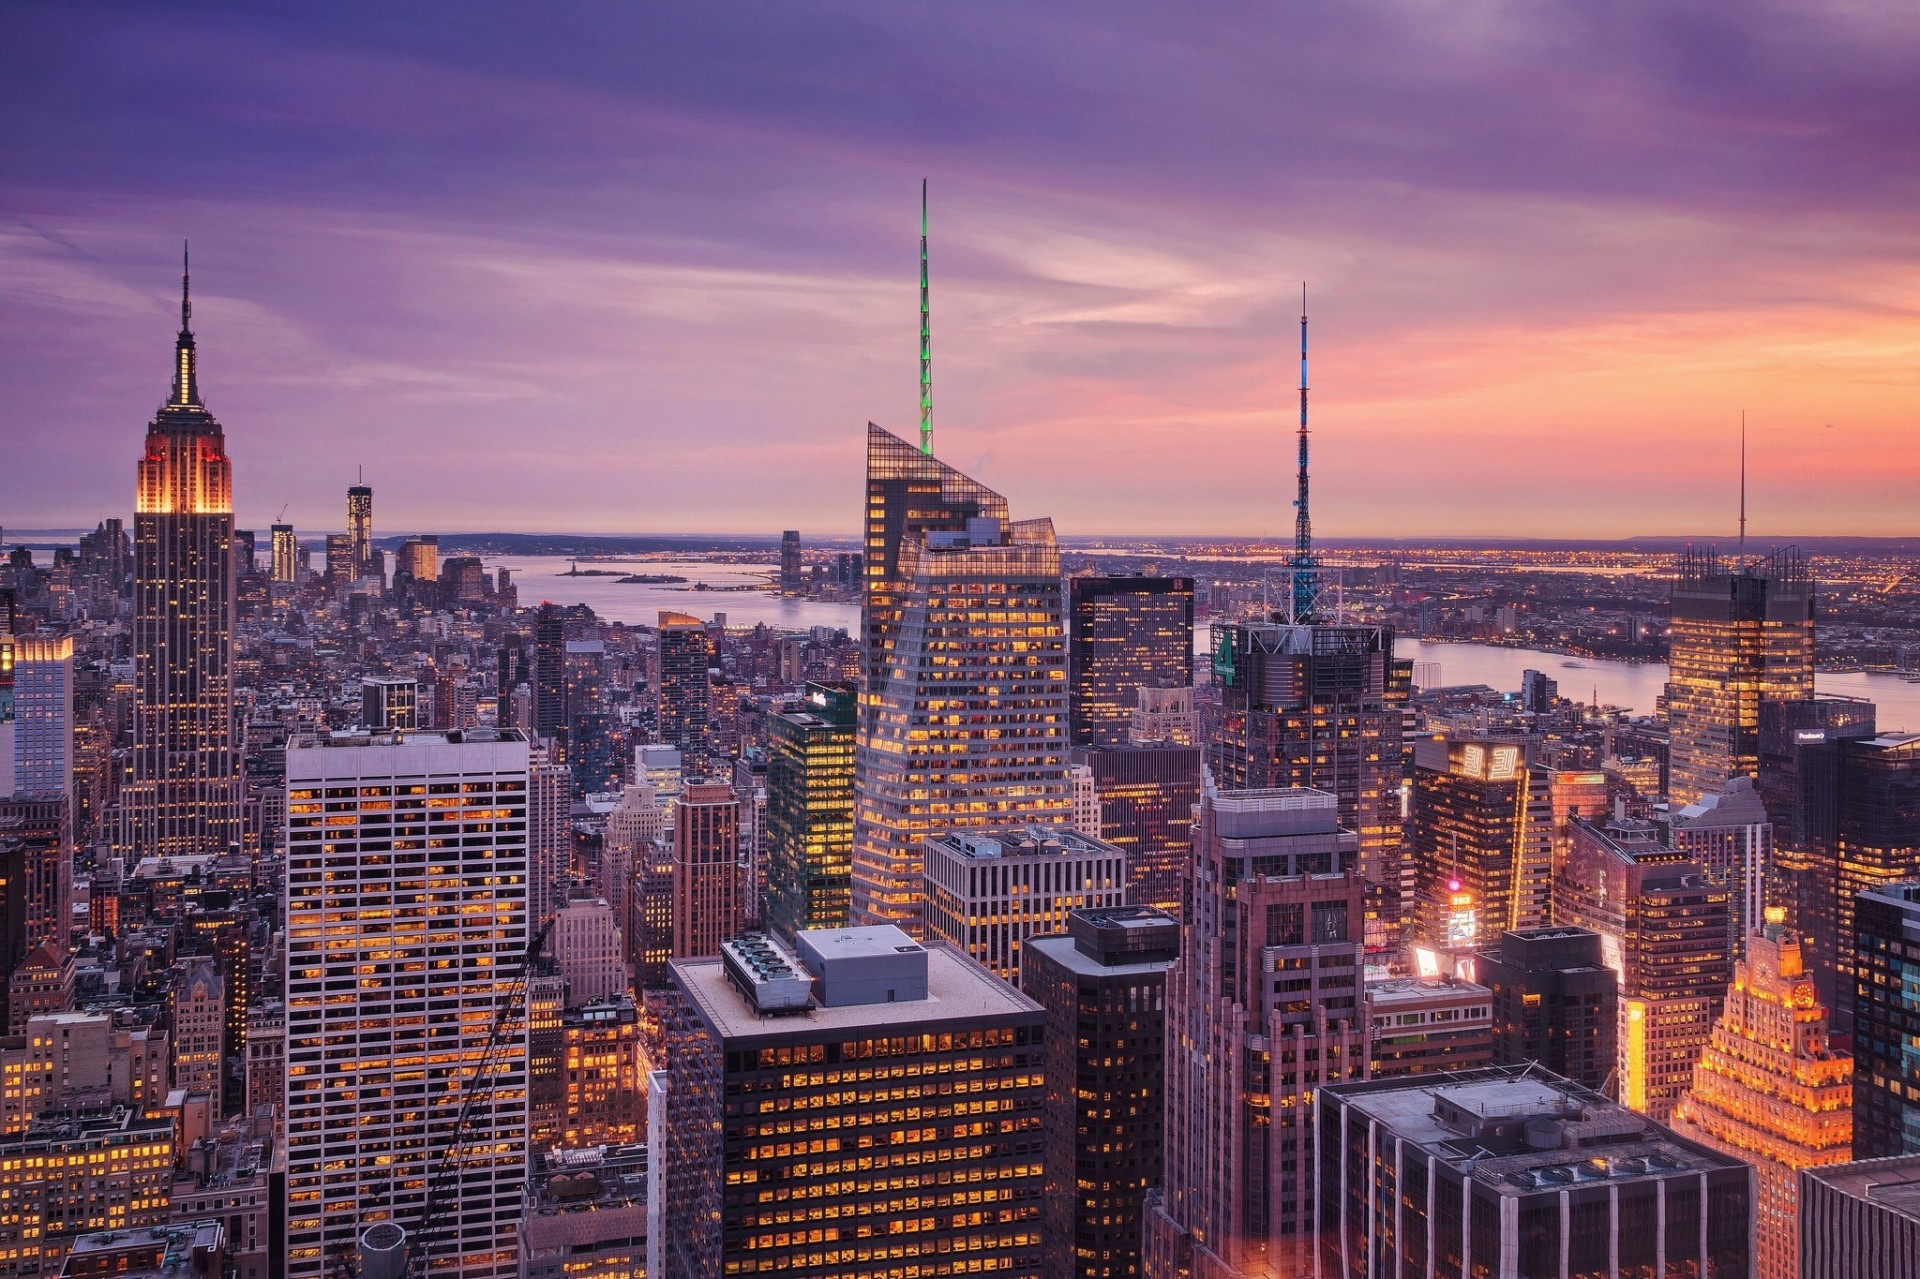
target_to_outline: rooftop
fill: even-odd
[[[953,832],[927,836],[927,844],[951,856],[972,860],[1002,859],[1020,857],[1120,855],[1120,850],[1115,846],[1064,827],[1029,825],[988,832]]]
[[[1903,1155],[1806,1169],[1808,1175],[1844,1194],[1870,1202],[1895,1214],[1920,1222],[1920,1155]]]
[[[926,998],[894,1003],[863,1003],[826,1007],[816,1006],[778,1018],[763,1017],[730,983],[719,957],[672,961],[671,970],[708,1025],[722,1038],[786,1037],[813,1032],[858,1032],[876,1028],[929,1027],[947,1023],[1040,1013],[1040,1005],[992,975],[966,955],[941,942],[925,944],[928,992]],[[852,936],[843,944],[868,950],[881,944],[881,939]],[[900,934],[890,926],[832,931],[848,934]]]

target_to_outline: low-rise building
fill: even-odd
[[[645,1279],[648,1224],[648,1149],[643,1143],[617,1146],[561,1147],[533,1153],[530,1162],[526,1209],[519,1228],[519,1279]]]

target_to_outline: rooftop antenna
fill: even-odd
[[[1747,439],[1746,414],[1743,408],[1741,416],[1740,455],[1739,535],[1738,544],[1742,570],[1745,566],[1744,551],[1747,518],[1746,513],[1746,451]]]
[[[928,260],[928,211],[927,180],[923,177],[920,249],[919,309],[920,314],[920,445],[923,455],[932,456],[931,388],[932,384]]]
[[[1296,625],[1315,621],[1316,604],[1309,499],[1309,468],[1307,341],[1308,325],[1305,281],[1302,286],[1297,485],[1295,543],[1294,547],[1291,602],[1292,620]]]
[[[190,303],[189,242],[183,239],[183,263],[181,321],[181,328],[184,332],[190,329],[191,304]]]

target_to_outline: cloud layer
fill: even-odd
[[[178,239],[192,236],[203,385],[231,440],[241,521],[335,528],[355,465],[365,464],[383,529],[852,530],[858,518],[861,424],[914,425],[917,180],[932,179],[936,440],[941,454],[1070,532],[1287,532],[1299,281],[1312,286],[1316,527],[1336,535],[1710,533],[1730,527],[1738,413],[1752,421],[1755,521],[1788,532],[1908,533],[1920,472],[1920,129],[1920,15],[1909,5],[1403,3],[1336,5],[331,6],[301,17],[250,6],[21,5],[0,58],[10,128],[0,168],[0,333],[8,397],[0,524],[73,525],[127,509],[142,425],[167,387]]]

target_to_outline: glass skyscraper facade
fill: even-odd
[[[855,694],[851,686],[809,684],[800,707],[770,716],[766,793],[767,867],[763,921],[768,929],[787,940],[804,929],[844,927],[850,922],[853,827]]]
[[[1194,599],[1191,577],[1075,577],[1070,580],[1069,642],[1068,655],[1072,739],[1075,746],[1111,746],[1127,742],[1139,688],[1185,688],[1192,684]]]

